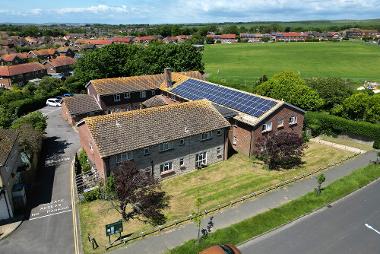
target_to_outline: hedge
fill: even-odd
[[[307,112],[305,115],[305,124],[307,128],[311,129],[313,135],[318,135],[324,133],[331,133],[339,134],[343,133],[365,137],[374,141],[373,147],[376,149],[380,149],[380,125],[361,121],[356,121],[350,120],[340,117],[331,115],[327,113],[321,112]]]

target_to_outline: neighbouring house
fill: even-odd
[[[52,49],[47,49],[33,50],[29,52],[29,58],[36,58],[40,60],[46,60],[51,59],[59,55],[56,49],[50,48]]]
[[[262,42],[263,34],[258,33],[254,34],[245,33],[241,33],[240,36],[240,37],[242,41],[245,40],[250,43]]]
[[[93,96],[85,94],[80,94],[72,97],[65,97],[63,100],[61,110],[62,108],[62,115],[64,119],[72,125],[74,125],[84,118],[90,116],[100,115],[104,113],[102,109]]]
[[[8,78],[0,78],[0,88],[11,89],[12,85],[12,83],[10,79]]]
[[[168,97],[164,96],[160,94],[155,96],[141,103],[143,108],[147,108],[163,106],[175,103],[177,103],[178,102]]]
[[[20,84],[21,85],[25,84],[30,80],[37,78],[42,78],[42,77],[47,75],[47,73],[46,68],[42,64],[35,62],[30,62],[32,63],[27,63],[15,65],[7,66],[0,66],[0,79],[8,79],[10,80],[12,85],[16,84]]]
[[[26,201],[25,189],[24,189],[23,185],[19,183],[19,176],[18,169],[22,164],[21,162],[20,151],[18,143],[18,132],[14,130],[0,129],[0,220],[7,220],[13,218],[15,214],[15,210],[21,206],[25,205]]]
[[[226,159],[228,149],[227,134],[230,124],[215,108],[208,100],[200,100],[126,112],[122,112],[100,116],[89,117],[78,123],[79,132],[81,144],[91,162],[102,179],[106,179],[117,166],[124,161],[131,160],[135,162],[138,169],[142,170],[158,179],[199,168]]]
[[[44,62],[43,64],[47,70],[47,73],[51,74],[52,73],[60,73],[66,75],[64,76],[69,75],[69,74],[73,69],[73,67],[76,61],[74,58],[66,56],[59,56],[57,57]]]
[[[60,47],[57,49],[57,53],[61,56],[65,56],[69,57],[74,58],[75,54],[75,52],[69,47]]]
[[[24,63],[26,62],[28,58],[28,54],[26,53],[14,53],[10,54],[1,55],[0,60],[1,65],[12,65]]]
[[[207,37],[213,39],[214,43],[220,42],[221,43],[237,43],[238,41],[237,35],[235,34],[223,34],[219,35],[215,34],[208,34]]]
[[[173,76],[173,81],[167,83],[167,87],[161,87],[163,95],[178,101],[188,101],[206,99],[220,106],[230,110],[228,119],[232,127],[229,131],[229,140],[230,144],[233,149],[249,156],[257,154],[257,143],[267,136],[280,131],[286,131],[296,133],[301,137],[304,118],[304,112],[303,110],[288,103],[270,98],[257,95],[194,78],[188,77],[179,82]]]
[[[308,37],[308,33],[300,32],[286,32],[282,33],[277,33],[276,36],[276,41],[290,42],[294,42],[305,41]]]
[[[135,37],[133,41],[134,41],[134,43],[148,44],[153,41],[158,41],[162,40],[162,36],[151,35],[149,36],[145,36]]]

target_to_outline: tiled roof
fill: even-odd
[[[38,56],[40,56],[53,55],[57,53],[56,49],[52,49],[54,48],[50,49],[43,49],[30,51],[34,54]]]
[[[146,107],[146,108],[162,106],[171,104],[176,103],[176,102],[169,98],[163,95],[157,95],[143,102],[142,105]]]
[[[31,62],[33,63],[28,63],[15,65],[7,66],[0,66],[0,76],[3,76],[8,77],[21,74],[28,73],[45,69],[45,68],[42,64],[35,62]]]
[[[7,129],[1,129],[0,127],[0,167],[2,167],[4,165],[8,158],[10,153],[11,153],[13,147],[17,140],[18,134],[18,132],[13,130]]]
[[[102,116],[98,116],[85,118],[85,124],[87,125],[102,158],[112,155],[147,147],[165,142],[171,141],[213,130],[227,127],[230,125],[216,109],[212,105],[208,100],[200,100],[183,103],[126,112],[116,113]]]
[[[69,49],[70,51],[70,47],[59,47],[57,50],[57,52],[62,53],[68,52]]]
[[[96,101],[94,97],[86,94],[79,94],[72,97],[66,97],[63,99],[63,103],[65,104],[67,108],[69,113],[72,115],[78,115],[93,112],[102,111],[101,107],[99,105]]]
[[[151,90],[155,89],[159,89],[161,85],[165,80],[164,74],[156,74],[154,75],[147,75],[127,77],[111,78],[92,80],[89,82],[94,88],[98,95],[106,95],[137,91]],[[201,73],[197,71],[187,71],[189,72],[172,73],[174,79],[175,75],[181,75],[184,79],[183,75],[190,77],[198,78],[202,79],[203,78]]]
[[[236,39],[236,34],[222,34],[221,36],[220,34],[220,39]]]
[[[52,66],[57,67],[69,65],[71,65],[75,64],[76,60],[73,58],[65,56],[59,56],[55,58],[48,61]]]
[[[28,58],[28,54],[26,53],[13,53],[11,54],[6,54],[1,56],[1,59],[7,62],[10,62],[14,60],[16,58],[14,57],[19,57],[21,59],[26,59]]]

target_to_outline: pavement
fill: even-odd
[[[239,247],[243,254],[292,254],[297,253],[320,254],[358,254],[356,253],[376,254],[380,253],[380,204],[379,200],[380,184],[379,180],[366,187],[332,204],[331,208],[325,208],[265,235],[247,242]]]
[[[366,151],[361,149],[344,145],[331,142],[323,140],[318,137],[317,137],[310,139],[310,141],[326,145],[342,150],[348,151],[356,153],[362,153],[360,154],[366,153]]]
[[[316,181],[314,177],[310,177],[299,181],[295,183],[263,195],[253,200],[247,201],[239,205],[225,209],[213,215],[214,217],[214,229],[219,229],[241,221],[273,208],[277,207],[284,203],[297,198],[313,190],[316,186]],[[189,240],[196,238],[197,230],[195,224],[185,224],[178,228],[156,235],[148,236],[141,240],[136,241],[121,248],[115,250],[110,253],[117,254],[128,253],[132,254],[137,253],[163,253]],[[347,161],[340,165],[329,169],[325,172],[326,180],[325,184],[328,184],[353,172],[354,170],[365,166],[377,158],[377,154],[374,150],[360,155],[351,160]],[[209,218],[206,217],[203,222],[204,227]],[[307,252],[293,252],[296,253],[309,253]]]
[[[74,253],[73,221],[71,202],[71,162],[76,152],[80,147],[78,135],[61,117],[59,108],[46,107],[40,110],[44,115],[48,116],[48,124],[42,150],[41,164],[36,175],[36,181],[27,192],[27,197],[29,205],[29,211],[23,223],[10,235],[6,238],[0,241],[0,253],[15,254],[21,254],[25,253],[32,254],[50,254],[55,253],[66,254],[70,254]]]

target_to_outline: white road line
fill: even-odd
[[[366,227],[371,230],[375,232],[380,235],[380,231],[377,230],[370,225],[369,224],[365,224]]]
[[[68,212],[71,212],[71,209],[67,210],[60,212],[46,215],[42,216],[29,219],[29,221],[37,219],[39,219],[47,217],[56,215]]]

